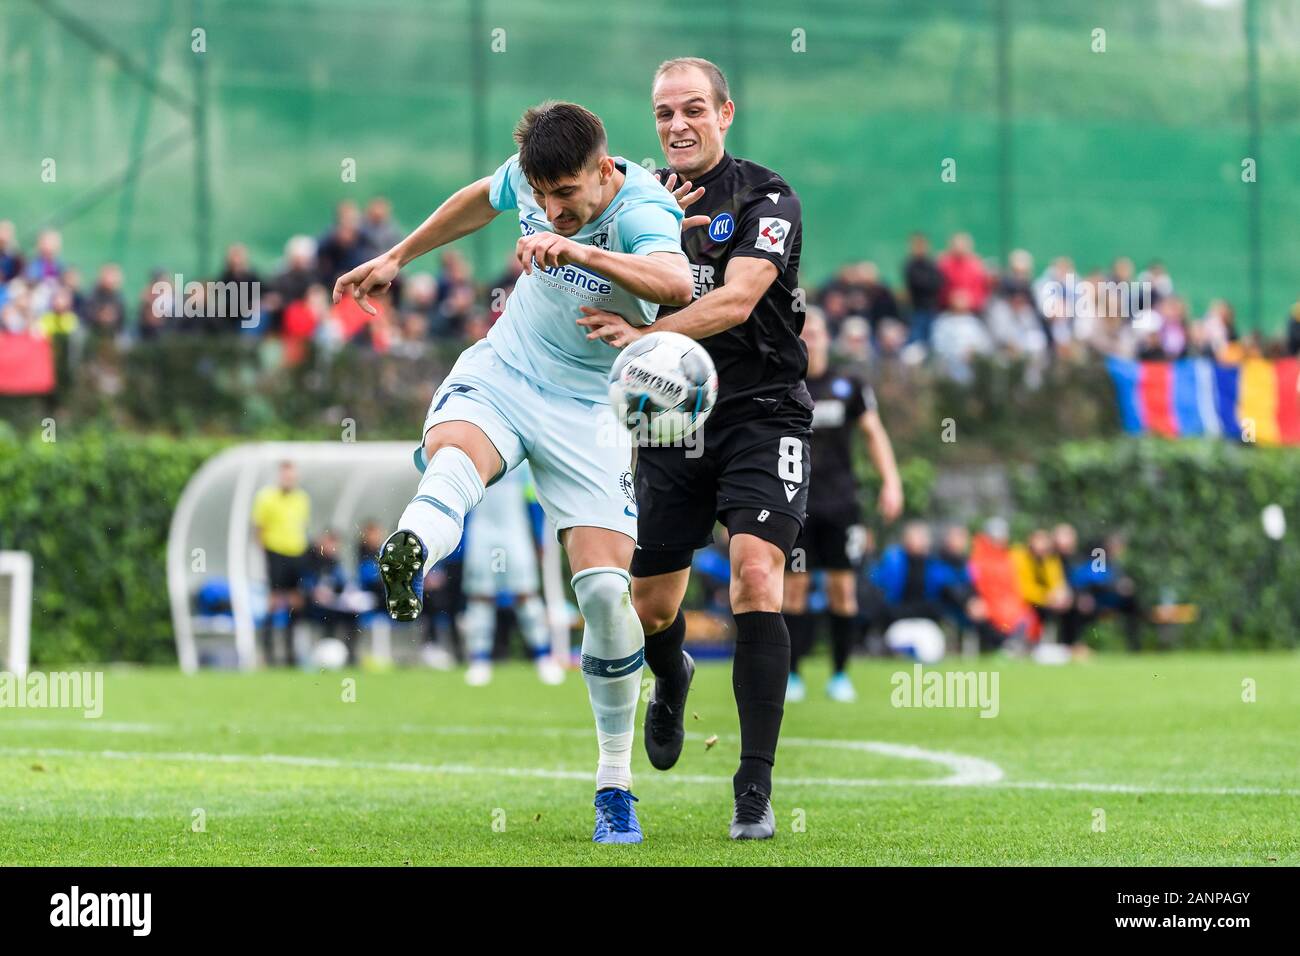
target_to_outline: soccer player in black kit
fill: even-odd
[[[733,683],[741,731],[740,766],[734,778],[735,809],[730,830],[732,839],[764,839],[775,835],[775,817],[771,807],[772,771],[783,713],[791,640],[781,613],[784,565],[802,526],[808,498],[812,402],[803,383],[807,356],[799,335],[804,316],[797,288],[802,231],[800,201],[779,174],[726,152],[724,140],[736,112],[722,72],[706,59],[686,58],[664,62],[656,72],[651,94],[657,130],[669,167],[660,173],[687,213],[681,240],[695,276],[695,300],[674,314],[662,309],[650,331],[674,331],[701,341],[718,368],[719,390],[716,406],[691,447],[640,447],[637,461],[638,545],[631,564],[633,602],[646,634],[645,661],[657,678],[645,721],[645,745],[652,764],[663,771],[676,764],[684,738],[683,714],[695,664],[683,649],[685,622],[681,609],[695,549],[708,545],[716,520],[728,528],[731,569],[730,602],[736,625]],[[644,334],[618,316],[584,307],[581,325],[620,349]]]
[[[830,365],[830,337],[821,312],[813,307],[807,314],[801,335],[809,353],[806,383],[814,403],[812,453],[814,481],[806,521],[786,572],[783,610],[791,638],[791,666],[786,701],[793,703],[804,700],[804,686],[798,671],[799,660],[813,645],[813,618],[806,613],[810,572],[824,570],[832,652],[832,676],[827,686],[828,697],[839,702],[852,702],[857,697],[846,672],[857,625],[857,594],[850,538],[861,520],[853,458],[855,435],[860,432],[866,437],[868,453],[882,480],[877,508],[884,521],[892,521],[901,514],[904,502],[902,486],[890,440],[879,417],[874,391],[860,377]]]

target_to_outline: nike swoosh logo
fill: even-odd
[[[637,513],[633,511],[629,506],[625,506],[625,515],[632,518],[636,518],[638,517]]]
[[[626,670],[640,662],[636,660],[632,661],[619,667],[615,667],[607,664],[606,669],[606,673],[617,673]]]
[[[784,486],[788,501],[791,502],[799,490],[799,486],[795,485],[785,484]]]

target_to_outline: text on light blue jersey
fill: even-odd
[[[577,325],[583,304],[616,313],[637,327],[653,323],[659,306],[639,299],[604,276],[572,264],[520,275],[501,315],[488,334],[488,340],[504,362],[548,389],[594,402],[608,403],[607,376],[619,351],[601,340],[587,340],[587,328]],[[643,167],[616,157],[615,162],[626,177],[621,188],[601,214],[569,238],[577,242],[596,245],[613,252],[643,255],[666,251],[681,254],[680,231],[682,212],[672,194]],[[491,180],[490,201],[500,211],[518,210],[521,233],[555,232],[524,177],[515,154],[497,169]]]

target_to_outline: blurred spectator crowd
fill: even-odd
[[[890,284],[874,262],[846,263],[809,298],[823,312],[839,353],[849,361],[927,363],[959,383],[971,379],[976,358],[1023,361],[1031,386],[1050,364],[1101,354],[1155,361],[1203,355],[1224,361],[1300,354],[1300,301],[1293,307],[1281,338],[1238,332],[1233,305],[1218,298],[1196,319],[1162,263],[1153,260],[1139,271],[1129,258],[1116,258],[1107,269],[1091,268],[1080,275],[1070,257],[1057,257],[1039,271],[1030,252],[1015,249],[1001,269],[979,255],[969,234],[955,233],[937,255],[924,234],[913,234],[896,283]],[[453,248],[439,255],[437,272],[410,271],[374,302],[379,314],[371,317],[350,300],[332,304],[331,289],[337,276],[391,247],[404,235],[387,200],[376,196],[362,208],[350,200],[337,205],[332,225],[317,237],[298,235],[288,240],[279,269],[266,274],[254,266],[244,245],[228,247],[222,272],[211,280],[259,290],[256,298],[214,301],[211,291],[190,291],[191,276],[177,290],[176,277],[158,268],[138,293],[130,293],[118,264],[102,264],[89,287],[80,270],[64,262],[59,232],[43,231],[28,252],[19,247],[12,222],[0,222],[0,334],[66,337],[77,349],[108,338],[121,343],[187,333],[234,334],[278,337],[290,364],[303,356],[308,341],[330,349],[347,345],[387,353],[421,353],[430,341],[468,344],[482,337],[499,315],[520,271],[512,256],[489,282],[476,278],[467,259]],[[249,303],[248,314],[230,302]]]

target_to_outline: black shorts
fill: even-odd
[[[634,577],[648,577],[689,567],[694,551],[711,543],[714,524],[719,520],[731,534],[750,533],[770,542],[788,555],[805,520],[810,474],[810,414],[800,406],[789,412],[702,427],[690,447],[640,447],[637,454],[636,491],[638,510],[638,542],[630,570]]]
[[[266,557],[269,588],[274,591],[285,591],[296,590],[301,586],[305,571],[305,555],[289,556],[266,550]]]
[[[794,571],[839,570],[851,570],[853,565],[850,542],[853,531],[860,523],[856,507],[846,506],[843,514],[833,515],[815,512],[808,515],[800,535],[791,553],[787,567]]]

